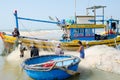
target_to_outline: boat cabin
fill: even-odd
[[[93,23],[86,24],[88,23],[84,21],[84,23],[80,24],[78,24],[82,21],[79,19],[80,22],[77,22],[77,24],[67,25],[66,29],[67,28],[65,32],[62,37],[63,37],[63,39],[64,41],[68,39],[69,40],[89,40],[87,41],[95,40],[99,40],[110,39],[116,37],[119,33],[119,27],[118,29],[119,20],[115,20],[111,18],[112,19],[106,20],[106,24],[91,24]],[[100,28],[104,30],[105,31],[100,31],[104,33],[102,34],[97,34],[96,30],[99,30]],[[91,17],[89,16],[84,16],[86,20],[86,17]],[[83,20],[83,15],[82,18]]]
[[[107,20],[104,19],[104,14],[100,15],[96,15],[96,9],[102,8],[104,11],[105,6],[94,6],[86,9],[93,9],[94,11],[94,15],[92,16],[88,15],[82,16],[76,16],[76,19],[74,24],[66,25],[65,30],[66,28],[65,32],[62,37],[63,37],[63,40],[61,41],[67,41],[71,40],[69,41],[76,40],[82,40],[80,41],[85,40],[89,41],[94,40],[99,40],[110,39],[116,37],[119,31],[118,27],[119,21],[120,20],[115,20],[112,18],[111,18]],[[103,32],[103,34],[99,34],[98,35],[97,30],[102,30],[100,29],[104,29],[100,32]],[[99,18],[99,19],[97,18],[98,16]]]
[[[94,23],[89,21],[89,20],[94,18],[94,16],[77,16],[77,20],[76,24],[68,25],[67,25],[66,29],[67,27],[67,31],[66,32],[64,35],[67,35],[68,32],[69,34],[70,38],[69,36],[70,40],[95,40],[95,32],[96,34],[95,29],[102,28],[104,28],[106,26],[102,24],[94,24]]]

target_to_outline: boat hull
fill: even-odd
[[[26,70],[24,71],[28,74],[26,75],[30,75],[28,76],[32,78],[32,79],[39,80],[63,80],[70,77],[71,75],[66,73],[66,72],[63,71],[58,69],[53,69],[55,70],[47,71],[36,71],[30,70]],[[77,71],[78,66],[76,65],[74,66],[73,66],[70,68],[69,69],[76,71]]]
[[[28,76],[35,80],[63,80],[70,77],[72,75],[70,74],[65,71],[58,68],[53,68],[49,70],[45,70],[39,69],[34,68],[34,69],[29,67],[28,69],[28,65],[33,65],[39,63],[43,63],[47,61],[53,60],[57,61],[55,60],[60,60],[64,59],[63,60],[67,58],[71,58],[74,56],[64,55],[65,56],[61,55],[63,56],[55,55],[45,55],[41,56],[32,58],[30,58],[24,61],[22,65],[23,65],[23,69],[24,69]],[[70,60],[66,61],[68,60],[65,61],[56,63],[57,66],[65,66],[68,65],[68,69],[67,67],[68,70],[77,71],[79,62],[80,62],[80,59],[78,57],[74,57],[74,60]],[[74,65],[69,65],[72,64]],[[61,64],[62,62],[62,65]]]
[[[25,45],[26,43],[26,46],[30,47],[32,43],[33,44],[36,45],[38,48],[46,50],[54,50],[55,46],[56,48],[55,44],[57,44],[57,43],[49,41],[42,39],[41,39],[31,38],[33,39],[25,37],[20,37],[18,40],[22,41]],[[120,36],[118,36],[112,39],[100,40],[86,41],[82,41],[84,47],[89,47],[87,46],[91,47],[90,46],[98,45],[102,45],[115,46],[120,44]],[[63,42],[61,42],[61,47],[65,50],[77,50],[79,48],[78,41],[79,40],[74,40],[72,41],[71,41],[67,42],[69,41]],[[17,40],[17,38],[9,35],[5,35],[1,34],[1,36],[4,42],[8,44],[15,44]],[[11,45],[10,46],[11,48]]]

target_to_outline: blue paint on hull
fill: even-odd
[[[33,68],[29,69],[25,68],[25,65],[32,65],[40,63],[43,63],[47,61],[54,60],[55,61],[64,59],[74,57],[72,56],[67,56],[69,55],[65,56],[67,55],[62,56],[54,55],[45,55],[47,56],[44,55],[42,56],[31,58],[28,59],[23,62],[24,66],[23,68],[25,72],[26,72],[28,76],[35,80],[63,80],[70,77],[72,75],[69,74],[65,71],[58,68],[54,68],[50,70],[46,71],[42,70],[38,70],[37,68],[35,69],[31,69]],[[75,60],[71,60],[62,62],[59,62],[55,65],[58,66],[64,66],[69,65],[71,66],[68,66],[69,71],[70,70],[77,71],[79,62],[80,62],[80,59],[77,57],[75,57]],[[73,65],[70,65],[71,64],[73,63]]]

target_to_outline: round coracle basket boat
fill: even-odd
[[[69,55],[44,55],[36,57],[25,59],[27,60],[23,61],[22,66],[24,70],[27,74],[30,77],[35,80],[63,80],[70,77],[71,76],[80,73],[78,72],[77,72],[79,61],[80,63],[80,58],[78,57],[73,56]]]

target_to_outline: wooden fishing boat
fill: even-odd
[[[30,77],[35,80],[63,80],[70,77],[70,76],[75,75],[80,73],[78,72],[77,72],[79,61],[80,63],[80,59],[78,57],[67,55],[43,55],[41,56],[35,57],[26,59],[23,63],[22,66],[25,71],[28,75]]]
[[[115,46],[120,44],[120,39],[119,24],[119,20],[113,19],[112,17],[109,19],[105,20],[104,17],[104,8],[107,6],[95,6],[87,8],[86,9],[87,11],[90,10],[94,11],[94,15],[91,15],[93,16],[86,14],[88,15],[79,16],[75,16],[75,20],[71,20],[67,21],[64,19],[60,21],[57,17],[57,22],[53,21],[39,20],[27,18],[18,17],[17,12],[16,10],[15,12],[16,26],[18,29],[18,20],[24,20],[33,21],[49,23],[56,24],[62,28],[63,32],[64,32],[62,36],[62,40],[60,40],[61,44],[61,47],[66,50],[77,50],[79,46],[78,43],[79,40],[82,41],[82,42],[84,46],[85,47],[97,45],[102,45]],[[19,39],[21,41],[27,45],[28,46],[30,46],[33,42],[37,47],[45,49],[50,49],[54,50],[55,46],[54,47],[55,43],[54,44],[46,39],[33,38],[25,36],[20,36]],[[12,44],[9,46],[11,49],[11,45],[15,44],[18,39],[18,38],[11,36],[13,35],[7,34],[3,34],[1,31],[0,35],[5,43]],[[102,15],[97,15],[96,13],[97,9],[101,9],[103,10]],[[101,30],[101,33],[97,33],[98,30]],[[100,19],[97,18],[99,17]]]

